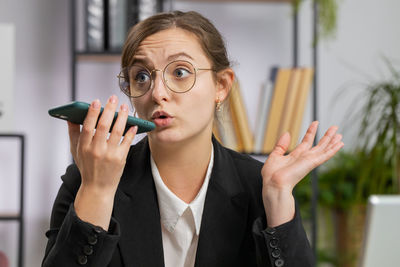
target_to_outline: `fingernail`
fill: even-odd
[[[100,101],[97,99],[92,102],[92,107],[96,109],[100,108]]]
[[[121,106],[121,110],[124,111],[128,111],[128,106],[126,104],[122,104]]]
[[[109,102],[112,103],[116,103],[117,99],[115,95],[113,95],[109,98]]]

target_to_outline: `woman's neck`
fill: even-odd
[[[156,164],[163,182],[174,194],[187,203],[190,203],[197,195],[204,181],[211,155],[212,145],[211,137],[201,137],[193,138],[188,141],[183,141],[179,143],[169,144],[160,144],[149,139],[149,143],[152,156]]]

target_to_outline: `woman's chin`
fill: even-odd
[[[162,144],[162,143],[169,144],[170,144],[182,141],[183,139],[180,133],[176,133],[178,132],[171,130],[173,129],[164,129],[160,131],[156,130],[152,132],[148,133],[149,139],[150,139],[155,142]]]

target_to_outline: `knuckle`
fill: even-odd
[[[116,166],[120,166],[123,159],[118,153],[107,153],[105,157],[105,161],[113,164]]]
[[[85,122],[82,128],[82,133],[84,134],[88,134],[92,131],[91,130],[87,124]]]
[[[91,150],[90,153],[91,157],[96,160],[98,160],[102,158],[103,158],[103,153],[98,149],[93,149],[95,150]]]
[[[88,148],[85,146],[79,145],[78,148],[78,152],[81,154],[87,154],[88,152]]]
[[[122,136],[123,132],[123,130],[119,127],[114,127],[113,132],[114,133],[119,136]]]
[[[108,131],[109,126],[108,128],[104,123],[99,123],[97,126],[97,130],[102,131]]]

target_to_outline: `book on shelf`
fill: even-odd
[[[278,139],[280,123],[282,119],[282,115],[284,111],[285,105],[285,101],[289,85],[290,76],[292,70],[289,68],[280,68],[278,71],[274,88],[273,96],[272,96],[270,108],[269,108],[267,124],[265,130],[264,140],[262,152],[265,153],[270,153],[274,147],[277,140]]]
[[[249,153],[253,151],[254,144],[254,140],[252,132],[249,123],[246,108],[243,99],[241,91],[239,81],[235,80],[232,87],[231,91],[230,102],[232,112],[232,116],[236,132],[237,132],[239,146],[238,150],[244,152]]]
[[[238,151],[243,151],[244,149],[244,144],[243,139],[240,132],[239,119],[235,110],[234,109],[233,103],[232,92],[231,95],[228,100],[229,100],[229,110],[230,118],[232,122],[232,129],[236,138],[235,150]]]
[[[298,142],[300,132],[304,114],[305,109],[307,102],[308,96],[311,88],[314,72],[313,68],[301,68],[301,75],[299,83],[299,87],[296,93],[296,103],[293,108],[292,112],[292,116],[289,131],[292,135],[291,142],[289,148],[293,149]]]
[[[125,20],[126,30],[129,31],[129,29],[139,21],[139,0],[126,0],[126,18]]]
[[[109,21],[108,19],[109,45],[109,49],[112,51],[121,51],[123,46],[128,28],[128,18],[127,20],[128,15],[127,8],[128,3],[137,1],[123,0],[109,0],[109,9],[108,13]],[[135,18],[132,25],[137,22]]]
[[[253,153],[263,153],[263,146],[265,131],[266,126],[269,107],[271,103],[272,94],[277,72],[279,67],[272,67],[268,78],[266,82],[262,86],[260,92],[258,101],[258,105],[256,121],[256,127],[254,135],[255,137],[254,148]]]
[[[128,31],[135,24],[144,19],[157,13],[162,10],[162,1],[158,0],[86,0],[85,27],[86,43],[85,50],[89,52],[116,52],[121,51],[124,42]]]
[[[237,132],[236,132],[233,120],[232,115],[231,107],[224,104],[220,111],[216,112],[217,120],[214,120],[214,124],[213,131],[214,135],[224,146],[233,150],[238,151],[239,149],[239,142]]]
[[[288,132],[290,133],[292,138],[293,138],[291,130],[291,126],[293,115],[293,111],[295,107],[297,99],[296,99],[299,88],[299,84],[301,75],[301,68],[295,68],[291,70],[290,78],[286,95],[285,100],[284,107],[281,116],[282,116],[279,127],[278,132],[277,138],[279,138],[283,133]],[[289,146],[289,152],[294,148]]]
[[[261,91],[256,124],[257,126],[254,137],[249,124],[248,118],[239,83],[236,79],[233,85],[229,97],[227,101],[229,105],[216,114],[218,119],[215,123],[213,128],[214,136],[224,145],[229,148],[240,152],[268,154],[273,150],[277,141],[284,132],[289,132],[291,136],[291,142],[288,150],[290,151],[294,149],[298,141],[304,113],[312,81],[313,73],[313,68],[279,68],[275,67],[271,69],[269,80]]]
[[[231,89],[230,95],[226,101],[228,105],[224,104],[221,110],[216,113],[217,119],[215,122],[213,130],[215,137],[225,146],[231,149],[242,152],[251,153],[254,145],[253,135],[250,128],[245,105],[242,96],[239,82],[235,80]]]
[[[288,151],[290,151],[294,149],[298,141],[305,108],[312,81],[313,73],[313,68],[286,68],[284,69],[279,69],[276,80],[273,95],[268,113],[268,121],[265,129],[263,153],[270,153],[278,140],[285,132],[289,132],[291,136],[291,140]]]
[[[139,13],[138,15],[139,21],[143,20],[157,13],[159,11],[157,10],[162,10],[162,7],[159,6],[160,1],[156,0],[138,0],[139,2]]]
[[[104,28],[105,24],[105,12],[104,0],[87,0],[86,3],[86,46],[87,51],[103,51],[105,47],[105,32]]]

